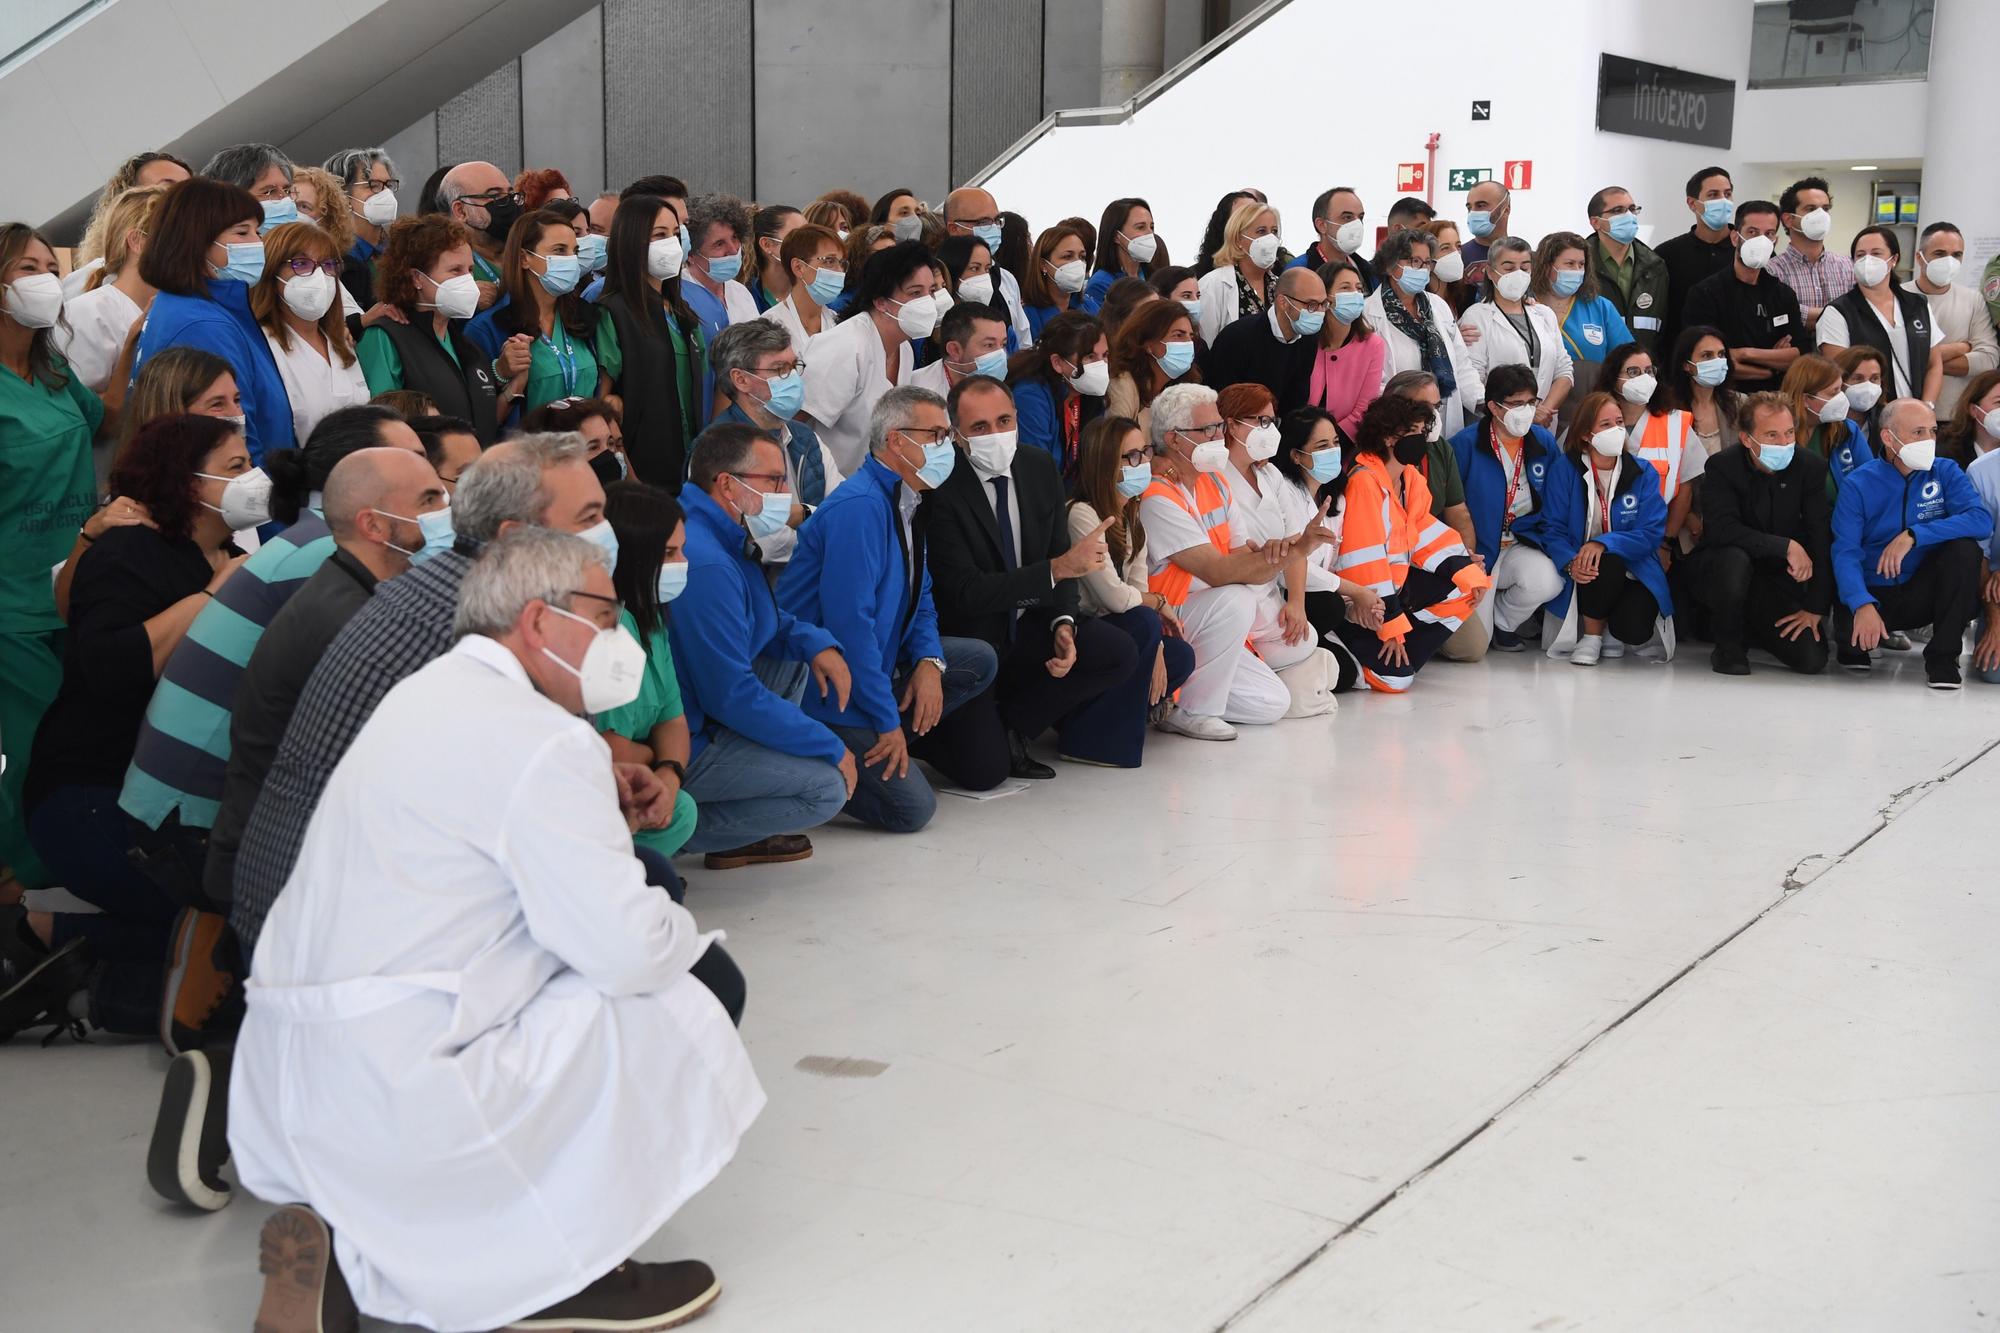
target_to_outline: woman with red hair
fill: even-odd
[[[574,191],[564,174],[556,168],[523,170],[514,180],[513,188],[523,196],[523,212],[532,212],[551,199],[575,199]]]

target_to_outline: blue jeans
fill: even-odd
[[[838,768],[821,758],[796,756],[777,751],[718,726],[703,751],[690,762],[683,787],[699,808],[695,830],[682,850],[689,852],[711,852],[749,845],[775,835],[801,832],[829,821],[847,801],[846,783]],[[806,663],[758,659],[753,668],[761,681],[775,693],[796,704],[802,697],[809,678]]]
[[[878,734],[866,728],[837,727],[833,728],[857,760],[857,786],[844,811],[858,821],[894,833],[916,832],[928,824],[936,808],[935,794],[914,761],[901,777],[885,778],[880,767],[867,767],[860,760],[878,741]],[[991,684],[998,669],[998,658],[993,648],[982,640],[943,637],[940,642],[946,666],[942,679],[943,715],[948,716]],[[899,699],[908,677],[906,672],[891,683]]]

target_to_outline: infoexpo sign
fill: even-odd
[[[1603,131],[1726,149],[1732,144],[1734,81],[1605,53],[1601,55],[1597,99],[1597,128]]]

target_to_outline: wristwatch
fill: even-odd
[[[685,768],[679,761],[669,758],[654,761],[651,768],[656,772],[663,768],[672,771],[678,782],[684,785],[685,781]]]
[[[935,666],[941,676],[947,670],[947,664],[944,658],[938,657],[927,657],[920,660],[920,664],[927,663]]]

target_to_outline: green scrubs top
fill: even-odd
[[[638,696],[629,704],[597,715],[595,720],[600,732],[614,733],[641,744],[647,744],[654,726],[683,716],[684,710],[666,629],[662,626],[642,641],[648,657]],[[698,810],[692,797],[683,789],[678,792],[672,821],[664,829],[643,829],[634,834],[634,842],[668,856],[678,852],[694,831]],[[629,611],[620,611],[621,625],[638,639],[637,623]]]
[[[0,365],[0,634],[35,633],[62,629],[53,600],[52,569],[67,558],[83,523],[93,513],[96,503],[92,440],[104,416],[98,396],[60,361],[56,363],[65,383],[54,389],[39,380],[25,381],[10,369]]]

